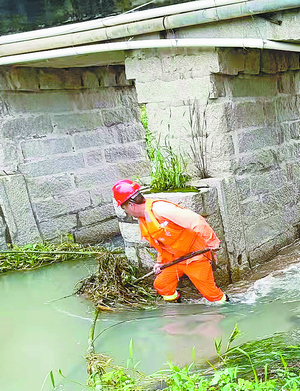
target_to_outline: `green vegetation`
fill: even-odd
[[[165,140],[164,145],[160,145],[160,137],[157,141],[149,129],[147,115],[145,106],[141,106],[141,119],[145,130],[146,150],[152,167],[150,187],[152,191],[156,192],[172,190],[183,189],[187,187],[187,183],[189,176],[185,174],[185,164],[181,155],[176,154],[167,138]]]
[[[134,285],[134,281],[145,274],[149,270],[142,268],[136,268],[129,262],[122,249],[118,248],[111,250],[99,245],[86,247],[81,244],[72,242],[70,237],[63,237],[61,243],[44,243],[30,244],[23,246],[11,245],[11,248],[5,251],[0,251],[0,273],[12,271],[23,271],[31,270],[54,263],[79,259],[83,257],[94,257],[97,261],[97,272],[77,282],[75,286],[76,290],[73,294],[82,295],[88,298],[94,305],[103,310],[125,307],[130,308],[143,308],[151,306],[158,301],[158,297],[151,284],[147,278],[143,284]]]
[[[208,362],[209,367],[196,365],[194,349],[192,353],[193,359],[191,365],[181,368],[168,361],[168,369],[159,371],[149,376],[145,375],[138,371],[138,364],[134,365],[133,356],[133,341],[130,342],[129,351],[129,359],[126,368],[114,366],[111,359],[100,354],[98,364],[101,368],[101,374],[97,382],[97,390],[150,390],[159,389],[167,391],[240,391],[269,391],[274,390],[295,391],[300,389],[300,345],[295,344],[295,340],[299,340],[299,335],[291,335],[287,333],[279,333],[264,339],[248,342],[239,346],[231,347],[240,332],[236,325],[225,347],[225,352],[221,354],[222,346],[222,341],[215,341],[217,356],[216,363]],[[89,383],[93,390],[96,390],[96,384],[90,376]]]
[[[190,1],[191,0],[160,0],[155,2],[150,0],[149,2],[142,0],[135,1],[127,0],[89,0],[87,1],[75,0],[1,0],[0,5],[0,34],[6,34],[14,32],[28,31],[41,28],[54,26],[99,18],[116,15],[125,12],[141,7],[142,10]]]
[[[108,16],[114,14],[118,14],[132,8],[130,0],[104,0],[100,2],[97,0],[91,0],[83,2],[79,0],[38,0],[30,1],[26,0],[6,1],[1,1],[0,8],[0,30],[1,34],[5,34],[18,32],[27,31],[69,23]]]
[[[106,251],[100,246],[93,246],[85,247],[78,243],[72,242],[68,237],[62,239],[61,243],[44,243],[28,244],[23,246],[19,246],[14,244],[6,251],[0,251],[0,273],[19,270],[19,271],[30,270],[53,263],[77,259],[80,257],[94,255]]]

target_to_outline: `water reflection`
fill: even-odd
[[[128,347],[131,338],[133,338],[134,354],[135,363],[140,361],[139,369],[147,373],[150,373],[164,368],[168,359],[179,365],[189,364],[192,360],[193,347],[195,346],[198,358],[209,357],[214,355],[214,339],[222,336],[222,330],[221,323],[224,317],[217,309],[213,309],[210,313],[205,313],[205,309],[203,305],[186,305],[169,304],[168,307],[145,312],[144,315],[131,313],[131,317],[125,321],[113,315],[105,319],[106,324],[102,324],[103,329],[99,338],[97,338],[95,344],[96,350],[112,356],[118,359],[118,363],[122,365],[126,365],[126,361],[129,355]]]
[[[236,323],[243,333],[234,344],[240,344],[250,340],[265,338],[277,332],[287,332],[300,326],[300,311],[299,307],[300,295],[299,287],[300,277],[300,265],[298,255],[291,266],[277,261],[277,271],[273,263],[268,264],[270,274],[256,281],[246,281],[239,287],[232,287],[230,294],[231,303],[221,307],[208,303],[204,300],[194,300],[188,304],[170,304],[151,312],[147,311],[147,315],[134,317],[132,312],[130,321],[118,324],[119,318],[112,315],[106,320],[114,325],[101,334],[101,342],[97,342],[97,349],[115,357],[118,363],[126,366],[126,359],[129,354],[128,349],[130,338],[133,338],[135,358],[136,362],[140,361],[139,367],[143,372],[149,373],[166,367],[165,363],[169,359],[179,365],[191,364],[192,358],[192,352],[195,347],[196,362],[202,362],[206,359],[212,359],[215,355],[214,340],[221,337],[225,345]]]

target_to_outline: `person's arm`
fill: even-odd
[[[219,247],[220,241],[210,226],[202,216],[188,209],[183,209],[167,202],[162,201],[158,201],[153,204],[153,211],[156,217],[160,217],[164,219],[169,220],[180,226],[191,230],[200,234],[204,239],[209,247],[215,247],[213,248]]]

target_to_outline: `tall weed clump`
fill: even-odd
[[[199,104],[196,98],[193,102],[189,101],[188,104],[189,110],[188,115],[189,113],[188,123],[191,134],[192,142],[191,147],[192,157],[199,176],[202,179],[210,177],[208,170],[207,157],[207,139],[208,135],[207,132],[206,113],[207,103],[201,117],[201,114]]]
[[[148,120],[145,106],[141,106],[141,120],[145,131],[146,151],[151,164],[151,176],[150,189],[156,192],[162,191],[183,189],[187,187],[187,182],[189,177],[185,172],[186,165],[181,155],[182,154],[176,154],[167,137],[165,139],[163,145],[160,145],[160,136],[157,141],[148,127]]]

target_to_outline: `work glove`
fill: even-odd
[[[161,264],[157,263],[155,263],[153,267],[153,271],[156,275],[157,274],[161,273],[161,269],[160,268]]]

